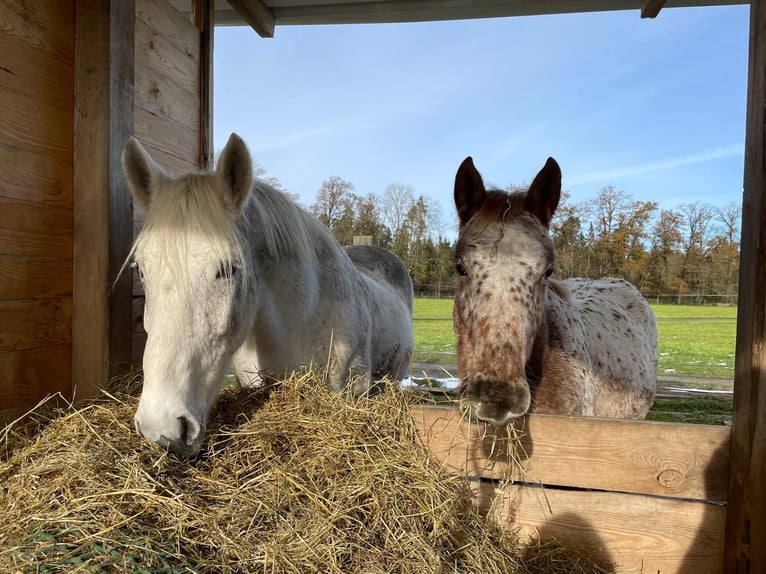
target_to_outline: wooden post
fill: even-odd
[[[734,410],[732,430],[730,460],[729,498],[723,571],[731,574],[766,572],[766,347],[766,189],[766,148],[764,122],[766,118],[766,0],[752,0],[750,12],[750,35],[743,205],[735,375]]]
[[[199,164],[201,169],[206,170],[213,168],[214,158],[213,121],[213,56],[214,34],[214,0],[194,0],[194,23],[200,32],[200,151]]]
[[[133,0],[77,0],[75,6],[75,94],[73,295],[72,374],[76,399],[95,395],[107,380],[131,364],[132,279],[130,272],[117,276],[132,244],[133,222],[132,202],[121,169],[121,151],[133,130],[133,101],[135,6]]]

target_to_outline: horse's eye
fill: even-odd
[[[546,278],[550,278],[554,271],[554,269],[552,265],[551,265],[549,266],[548,266],[545,272],[545,276]]]
[[[456,272],[457,272],[459,276],[466,276],[467,272],[461,261],[457,261],[456,264]]]
[[[226,279],[228,280],[234,277],[237,273],[239,269],[237,265],[230,263],[222,263],[219,268],[216,274],[216,279]]]

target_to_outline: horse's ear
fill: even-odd
[[[123,169],[129,188],[137,202],[145,208],[150,202],[151,196],[156,190],[160,183],[168,177],[162,168],[151,158],[136,138],[130,137],[124,149],[122,156]]]
[[[481,176],[475,167],[472,159],[469,155],[461,164],[456,173],[454,191],[454,198],[460,224],[463,225],[481,208],[486,198],[486,190]]]
[[[235,211],[239,211],[250,192],[253,183],[252,162],[249,152],[243,140],[237,134],[232,133],[220,156],[215,174],[219,179],[223,189],[225,201],[228,207]]]
[[[536,176],[529,187],[525,201],[525,209],[536,216],[545,227],[548,227],[559,202],[561,193],[561,180],[562,176],[560,168],[558,164],[553,158],[549,157],[544,166]]]

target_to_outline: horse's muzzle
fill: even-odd
[[[202,425],[190,416],[179,416],[168,424],[158,425],[142,424],[137,413],[134,418],[134,422],[137,434],[155,443],[180,457],[190,457],[196,455],[201,448],[202,438]]]
[[[498,426],[505,426],[513,420],[528,413],[531,403],[531,396],[529,386],[526,379],[512,382],[497,381],[477,375],[464,379],[460,389],[461,397],[469,403],[473,413],[479,420]]]

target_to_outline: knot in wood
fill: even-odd
[[[678,489],[686,481],[684,474],[678,470],[674,469],[667,469],[660,472],[657,477],[658,483],[664,487],[670,489]]]

